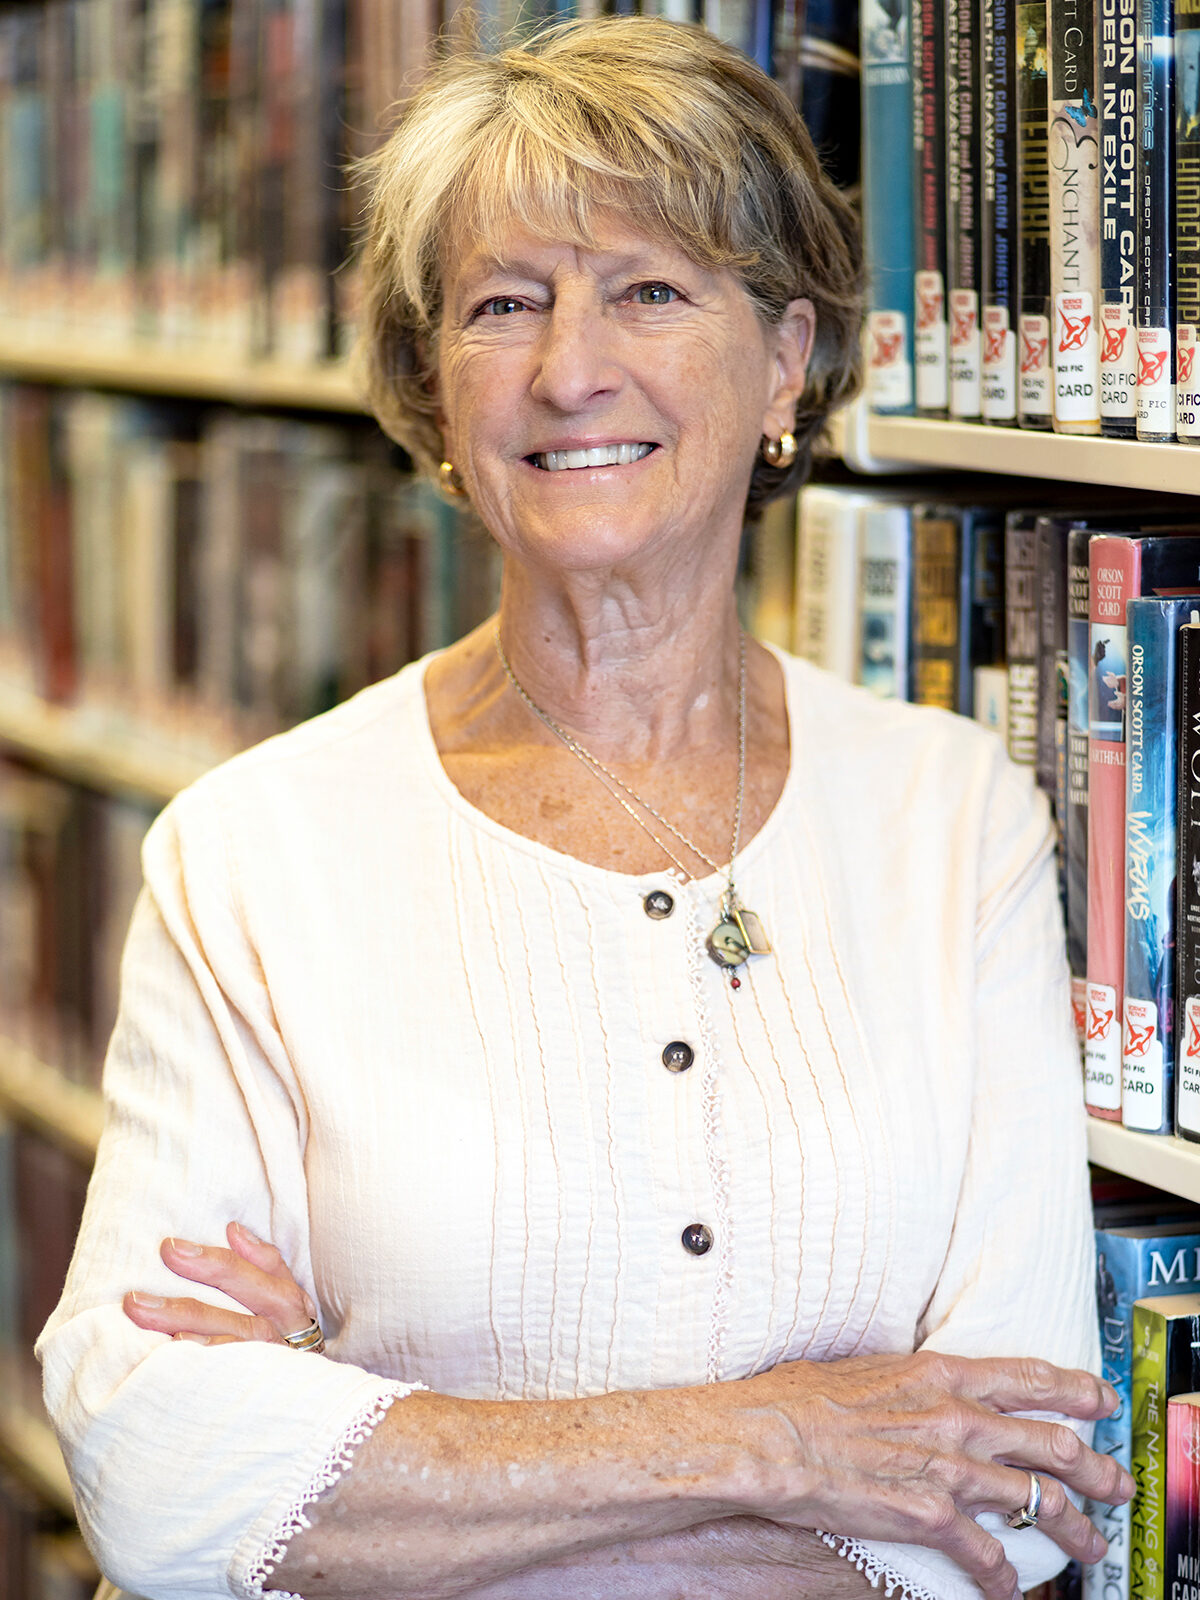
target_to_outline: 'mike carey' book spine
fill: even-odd
[[[1177,432],[1180,442],[1200,443],[1200,360],[1196,359],[1200,338],[1200,0],[1175,0],[1174,15],[1175,105],[1175,280],[1176,294]]]
[[[1022,765],[1035,765],[1038,760],[1038,685],[1039,653],[1036,514],[1017,511],[1008,513],[1005,524],[1004,547],[1006,656],[1008,685],[1008,721],[1007,746],[1010,759]]]
[[[1101,150],[1101,308],[1101,432],[1108,437],[1133,437],[1136,429],[1136,383],[1137,371],[1135,317],[1137,258],[1137,77],[1136,0],[1107,0],[1103,7],[1099,74]]]
[[[1176,1132],[1185,1138],[1200,1142],[1200,607],[1180,630],[1178,644],[1178,778],[1177,837],[1178,841],[1176,942],[1177,982],[1176,994],[1180,1017],[1177,1052]]]
[[[1127,617],[1129,651],[1125,879],[1125,961],[1122,1120],[1126,1126],[1152,1133],[1170,1133],[1174,1116],[1175,1013],[1175,958],[1174,905],[1177,806],[1176,635],[1198,599],[1139,597],[1129,600]]]
[[[1139,207],[1137,333],[1138,346],[1137,437],[1148,441],[1169,442],[1175,437],[1175,377],[1174,354],[1175,302],[1172,268],[1174,245],[1173,189],[1173,0],[1138,0],[1139,57],[1138,66],[1138,118],[1140,134],[1137,169]]]
[[[1051,360],[1050,193],[1048,146],[1047,8],[1044,0],[1020,0],[1016,7],[1017,49],[1017,168],[1019,195],[1017,214],[1017,289],[1019,312],[1019,358],[1018,417],[1021,427],[1049,430],[1053,413],[1053,381]]]
[[[1095,0],[1048,0],[1051,273],[1054,311],[1052,340],[1055,430],[1068,433],[1097,434],[1100,430],[1099,393],[1099,135],[1097,115]]]
[[[1200,1382],[1200,1295],[1145,1298],[1135,1304],[1133,1318],[1133,1414],[1132,1471],[1136,1484],[1131,1517],[1131,1600],[1163,1600],[1165,1560],[1165,1504],[1167,1403],[1172,1394],[1194,1391]]]
[[[1186,1600],[1200,1592],[1200,1393],[1173,1395],[1167,1405],[1167,1443],[1165,1533],[1165,1587],[1172,1600]]]
[[[927,415],[945,415],[948,405],[948,340],[946,294],[946,209],[944,65],[945,45],[942,0],[911,0],[912,97],[913,101],[914,287],[914,370],[916,410]]]
[[[891,413],[911,411],[913,403],[912,313],[913,309],[913,164],[910,137],[913,116],[908,7],[902,1],[886,9],[880,0],[862,0],[861,19],[863,218],[867,259],[873,263],[869,289],[867,397],[872,410]]]
[[[1087,1016],[1088,846],[1089,773],[1088,714],[1090,671],[1089,530],[1071,528],[1067,537],[1068,684],[1067,777],[1067,803],[1065,825],[1067,900],[1067,942],[1073,1016],[1082,1055],[1085,1047]]]
[[[979,115],[979,0],[945,0],[945,69],[947,206],[946,217],[950,345],[949,350],[949,410],[953,419],[972,420],[981,416],[981,350],[980,327],[982,242],[979,182],[981,171]]]
[[[1149,1295],[1180,1294],[1200,1288],[1200,1234],[1190,1222],[1163,1222],[1113,1226],[1096,1230],[1096,1285],[1103,1377],[1118,1394],[1119,1403],[1115,1412],[1096,1423],[1093,1446],[1097,1453],[1112,1457],[1127,1470],[1132,1470],[1132,1319],[1134,1302]],[[1103,1560],[1084,1569],[1084,1600],[1109,1600],[1129,1594],[1129,1555],[1130,1505],[1091,1502],[1089,1515],[1110,1546]]]
[[[1141,590],[1141,543],[1133,539],[1095,535],[1089,545],[1090,644],[1088,696],[1088,871],[1087,1014],[1085,1058],[1086,1103],[1091,1114],[1119,1122],[1121,1110],[1121,997],[1123,993],[1125,786],[1127,675],[1126,603]]]
[[[1016,41],[1014,30],[1015,0],[982,0],[983,209],[982,214],[983,341],[981,407],[984,420],[996,424],[1015,425],[1017,414],[1016,355],[1019,314],[1016,265],[1017,148]]]

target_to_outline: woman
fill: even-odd
[[[383,425],[471,502],[506,556],[499,618],[455,646],[208,776],[169,808],[150,835],[107,1076],[111,1110],[72,1277],[40,1348],[85,1527],[112,1577],[141,1594],[552,1597],[851,1596],[881,1574],[908,1596],[1008,1596],[1101,1543],[1063,1489],[1120,1499],[1129,1483],[1079,1437],[1114,1400],[1096,1379],[1081,1111],[1045,814],[988,735],[951,717],[876,702],[741,637],[732,585],[745,507],[798,480],[827,409],[853,387],[859,270],[852,222],[782,94],[742,57],[695,28],[615,20],[554,29],[530,48],[446,66],[374,164],[366,330],[372,396]],[[315,1313],[337,1359],[288,1350]],[[177,1274],[228,1292],[180,1303]],[[199,1245],[234,1215],[229,1252]]]

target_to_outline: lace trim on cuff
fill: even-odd
[[[350,1467],[356,1449],[372,1434],[394,1401],[426,1387],[421,1383],[409,1384],[394,1381],[385,1392],[375,1397],[359,1411],[317,1469],[305,1490],[281,1519],[257,1558],[249,1567],[241,1589],[247,1600],[262,1600],[265,1585],[284,1556],[291,1539],[311,1526],[305,1511],[324,1491],[335,1485]],[[271,1590],[271,1600],[304,1600],[299,1594]]]
[[[914,1584],[884,1562],[866,1545],[857,1539],[817,1530],[821,1540],[837,1554],[855,1565],[866,1577],[873,1587],[878,1588],[883,1583],[885,1596],[897,1596],[899,1600],[940,1600],[925,1585]]]

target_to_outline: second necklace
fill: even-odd
[[[734,988],[740,985],[734,970],[753,956],[772,953],[758,916],[739,902],[734,881],[734,866],[739,845],[745,781],[745,697],[746,693],[745,634],[739,639],[738,721],[737,726],[738,756],[736,793],[729,863],[725,873],[727,884],[720,903],[719,919],[705,942],[708,955],[718,966],[730,972]],[[638,826],[649,835],[687,880],[694,877],[664,840],[648,824],[636,808],[651,817],[715,873],[722,870],[712,858],[588,750],[533,700],[516,677],[504,650],[498,623],[494,635],[497,654],[508,681],[529,709],[604,786]]]

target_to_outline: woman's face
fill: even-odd
[[[793,301],[780,327],[765,327],[733,272],[702,268],[676,248],[646,238],[617,219],[607,219],[590,249],[544,240],[513,223],[498,240],[449,252],[439,356],[439,397],[447,450],[483,520],[508,554],[534,566],[580,572],[658,560],[672,569],[740,533],[749,478],[762,435],[774,438],[791,425],[811,342],[814,313],[808,301]]]

